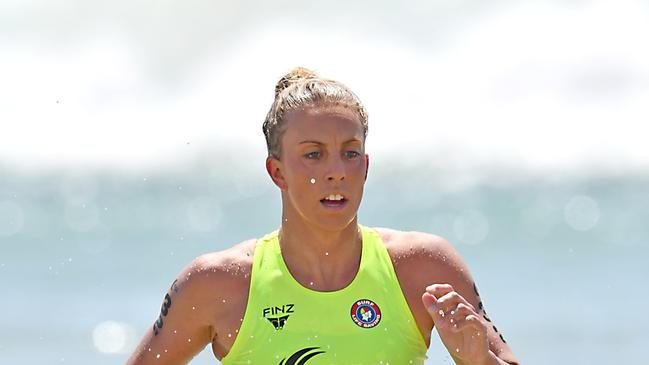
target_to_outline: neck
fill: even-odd
[[[339,230],[327,230],[284,215],[279,237],[283,257],[292,276],[305,287],[321,291],[331,291],[343,288],[351,282],[357,273],[360,263],[362,244],[361,234],[355,217],[346,227]]]

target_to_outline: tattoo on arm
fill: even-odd
[[[492,322],[490,318],[487,315],[486,311],[482,302],[476,285],[473,282],[473,288],[475,293],[478,298],[479,302],[478,305],[479,313],[481,310],[483,318],[487,321],[491,323]],[[505,344],[507,343],[503,337],[499,332],[495,325],[492,324],[492,327],[497,334],[498,334],[500,338]]]
[[[164,301],[161,307],[161,312],[157,320],[153,326],[153,331],[155,337],[163,327],[164,323],[163,317],[167,315],[172,304],[171,298],[168,292],[165,296]],[[175,280],[172,284],[170,289],[174,292],[178,292],[178,288],[176,284],[177,280]]]

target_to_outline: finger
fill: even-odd
[[[455,308],[450,310],[448,314],[444,318],[448,319],[451,325],[454,324],[470,315],[474,315],[477,316],[478,314],[469,307],[462,303],[461,303]]]
[[[451,331],[457,333],[468,329],[474,331],[476,336],[486,336],[487,329],[478,316],[474,315],[469,315],[455,321],[451,326]]]
[[[444,295],[454,291],[454,289],[450,284],[440,283],[441,284],[436,284],[430,285],[426,288],[426,292],[427,292],[433,295],[437,298],[439,298]]]
[[[437,306],[441,309],[443,309],[445,313],[449,313],[457,309],[460,304],[475,311],[475,308],[463,297],[459,294],[454,291],[449,293],[448,293],[441,297],[437,297]]]
[[[434,321],[435,325],[442,322],[443,318],[444,312],[439,309],[437,305],[437,300],[434,295],[427,292],[422,295],[422,301],[429,314]]]

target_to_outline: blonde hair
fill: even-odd
[[[342,107],[356,113],[363,128],[363,138],[367,137],[368,127],[368,119],[367,112],[357,96],[345,85],[337,81],[321,78],[315,72],[298,66],[282,77],[275,86],[275,98],[263,124],[263,131],[266,139],[268,155],[280,160],[281,150],[281,138],[285,129],[285,117],[288,112],[296,110],[302,110],[307,108],[326,107]]]

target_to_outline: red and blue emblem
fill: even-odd
[[[371,328],[377,326],[381,319],[381,313],[380,309],[377,304],[372,301],[368,299],[362,299],[357,301],[352,305],[350,313],[351,317],[355,323],[359,326],[363,328]]]

